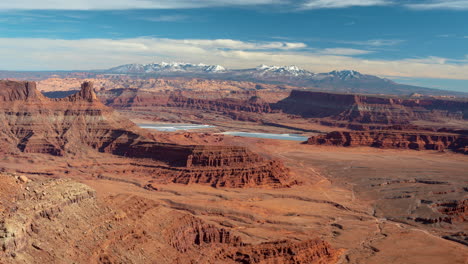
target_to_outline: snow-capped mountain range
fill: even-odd
[[[353,70],[348,70],[334,71],[323,73],[316,73],[294,66],[277,66],[261,65],[255,68],[241,69],[228,69],[220,65],[214,65],[171,62],[172,63],[162,62],[163,63],[140,64],[129,64],[116,67],[98,72],[112,74],[125,74],[138,76],[161,77],[175,77],[198,78],[238,81],[244,81],[274,84],[280,86],[288,85],[305,88],[317,88],[323,90],[335,92],[363,93],[382,94],[392,94],[407,95],[412,93],[431,94],[441,94],[444,92],[438,90],[396,83],[388,79],[371,75],[363,74]]]
[[[269,74],[283,76],[314,76],[315,74],[309,71],[305,70],[293,65],[291,66],[271,66],[263,64],[255,68],[255,72],[256,70],[260,75],[262,74],[267,75]]]
[[[139,64],[128,64],[115,67],[107,70],[107,72],[125,74],[159,74],[163,75],[167,74],[174,75],[209,74],[220,74],[237,76],[248,75],[259,78],[273,78],[286,77],[290,78],[295,77],[299,78],[322,79],[329,77],[339,78],[343,80],[358,79],[365,76],[358,72],[353,70],[334,71],[327,73],[315,73],[298,67],[293,65],[289,66],[272,66],[263,64],[255,68],[251,69],[229,70],[220,65],[209,65],[201,63],[199,64],[172,62],[171,63],[161,62],[162,63]]]
[[[170,73],[177,72],[182,73],[186,72],[201,73],[212,73],[223,72],[227,69],[219,65],[208,65],[200,63],[201,64],[181,63],[174,63],[160,62],[162,63],[140,64],[128,64],[119,66],[108,70],[109,72],[122,73],[138,73],[142,74],[161,73]]]

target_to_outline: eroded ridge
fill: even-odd
[[[322,135],[314,136],[309,138],[306,143],[313,145],[331,145],[348,147],[349,146],[365,146],[381,148],[402,149],[427,150],[435,150],[439,151],[452,150],[461,153],[468,154],[468,137],[463,135],[446,133],[418,132],[390,131],[335,131]]]
[[[187,213],[171,209],[155,201],[135,195],[123,194],[98,198],[95,191],[87,186],[68,179],[50,180],[31,180],[23,176],[0,174],[0,189],[7,188],[11,191],[1,193],[0,215],[0,258],[3,263],[46,263],[55,261],[97,263],[279,263],[335,263],[342,252],[333,248],[326,242],[319,239],[313,239],[305,241],[276,241],[257,244],[244,243],[241,238],[228,229],[219,227]],[[2,202],[7,200],[12,202],[8,204]]]

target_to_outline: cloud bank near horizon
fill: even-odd
[[[367,59],[358,57],[373,51],[344,48],[339,47],[322,49],[316,49],[299,42],[250,42],[228,39],[185,39],[153,38],[104,39],[82,39],[74,40],[35,38],[0,38],[0,55],[3,59],[0,63],[0,69],[5,70],[80,70],[105,69],[124,64],[133,63],[147,63],[163,61],[179,61],[195,63],[220,64],[231,69],[255,67],[261,64],[280,65],[295,65],[314,72],[328,72],[332,70],[352,69],[368,74],[383,76],[422,78],[434,78],[468,80],[468,59],[455,61],[437,57],[413,58],[394,60]]]
[[[98,1],[80,0],[72,0],[68,1],[58,0],[47,0],[43,1],[33,0],[17,0],[15,1],[4,1],[0,2],[0,10],[118,10],[141,9],[188,9],[218,7],[246,7],[269,6],[275,5],[285,7],[283,10],[289,10],[332,9],[355,7],[388,6],[399,6],[415,10],[447,9],[452,10],[468,10],[468,0],[412,0],[403,2],[396,0],[305,0],[301,1],[285,0],[200,0],[196,1],[190,0],[102,0]]]

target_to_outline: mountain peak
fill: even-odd
[[[362,77],[363,75],[360,73],[356,71],[352,70],[343,70],[339,71],[335,70],[331,72],[328,74],[339,78],[343,80],[354,79],[358,79]]]
[[[314,74],[310,72],[299,67],[294,65],[286,66],[271,66],[263,64],[255,68],[255,70],[262,73],[263,74],[267,74],[265,73],[271,74],[286,75],[297,76],[312,75]]]
[[[178,62],[160,62],[162,63],[138,64],[127,64],[112,68],[108,70],[109,72],[124,73],[138,73],[142,74],[147,73],[151,74],[164,73],[205,73],[215,73],[227,71],[224,67],[220,65],[209,65],[201,63],[197,64]]]

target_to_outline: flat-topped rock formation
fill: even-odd
[[[156,107],[162,107],[177,108],[199,110],[216,112],[232,116],[235,120],[239,118],[241,112],[252,113],[270,113],[274,110],[272,110],[269,102],[263,99],[263,96],[271,100],[277,101],[276,97],[280,98],[285,97],[283,93],[247,91],[241,92],[233,92],[228,93],[224,92],[191,92],[185,91],[163,92],[157,92],[138,89],[114,89],[99,91],[98,94],[99,98],[107,105],[117,109],[128,109],[143,108],[150,109]]]
[[[443,100],[439,99],[407,99],[388,97],[369,96],[350,94],[337,94],[321,92],[314,92],[293,90],[289,97],[273,105],[272,108],[277,109],[289,114],[298,115],[307,118],[329,118],[333,120],[369,124],[384,124],[388,125],[403,124],[408,124],[412,121],[420,120],[431,121],[448,120],[446,119],[459,120],[468,120],[468,101]]]
[[[444,133],[418,132],[392,131],[335,131],[322,135],[314,136],[309,138],[306,143],[313,145],[331,145],[348,147],[349,146],[365,146],[381,148],[403,149],[426,150],[435,150],[439,151],[450,150],[461,153],[468,154],[468,137],[463,135]]]
[[[330,126],[344,127],[355,130],[391,130],[401,127],[403,131],[413,127],[420,127],[424,122],[429,129],[435,127],[439,129],[445,123],[453,128],[457,128],[457,125],[463,124],[461,128],[468,128],[468,101],[461,99],[455,100],[430,98],[420,99],[409,99],[387,96],[347,94],[293,90],[288,96],[286,92],[257,90],[229,92],[223,91],[214,92],[176,91],[151,91],[135,88],[100,90],[98,96],[103,103],[117,109],[145,113],[169,111],[174,116],[182,113],[181,109],[186,110],[185,114],[189,119],[192,114],[196,116],[202,115],[215,116],[220,115],[234,120],[271,123],[278,115],[285,119],[297,118],[314,120],[323,125]],[[164,117],[164,114],[151,114],[157,116]]]
[[[2,138],[1,144],[8,147],[2,151],[32,153],[44,153],[58,156],[71,155],[95,150],[135,159],[152,159],[162,170],[166,170],[164,178],[174,182],[210,184],[214,186],[243,187],[268,186],[274,183],[274,187],[289,186],[290,181],[287,170],[280,163],[270,161],[242,147],[208,146],[192,146],[158,143],[148,137],[149,133],[138,127],[133,123],[99,101],[94,91],[92,83],[84,82],[79,92],[64,98],[56,99],[45,98],[35,87],[35,83],[29,82],[0,81],[0,98],[4,99],[0,107],[0,134]]]

